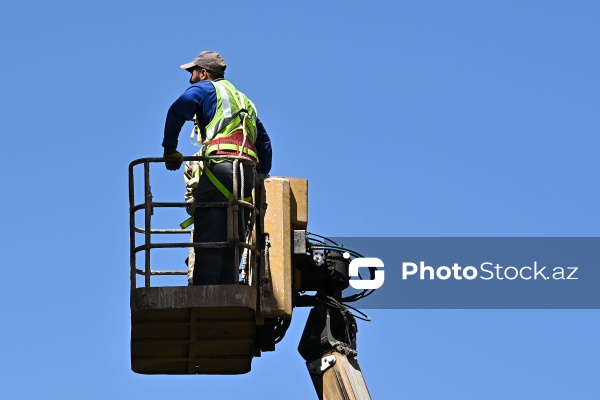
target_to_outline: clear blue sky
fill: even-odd
[[[308,399],[316,397],[297,347],[306,316],[305,309],[295,313],[293,324],[277,351],[254,360],[252,373],[241,376],[140,376],[129,371],[129,283],[127,165],[133,159],[159,155],[166,110],[187,86],[188,75],[178,67],[206,49],[221,52],[228,64],[227,77],[253,99],[274,144],[273,174],[309,178],[309,230],[332,236],[599,236],[599,211],[600,3],[593,1],[384,1],[228,2],[142,2],[10,1],[0,4],[0,124],[5,149],[0,161],[2,184],[2,328],[0,332],[0,398],[61,398],[68,399],[265,398]],[[600,399],[600,315],[599,311],[526,310],[370,310],[374,322],[359,324],[359,361],[374,399]],[[161,172],[156,179],[182,191],[182,174]],[[180,138],[180,151],[191,155],[187,125]]]

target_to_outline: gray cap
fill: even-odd
[[[189,71],[195,67],[200,67],[205,69],[209,71],[224,75],[226,64],[224,60],[221,55],[216,52],[206,51],[202,51],[193,61],[183,65],[181,65],[181,68]]]

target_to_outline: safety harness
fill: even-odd
[[[202,143],[203,147],[201,153],[206,156],[213,154],[220,155],[234,155],[244,157],[258,163],[258,154],[255,146],[257,113],[253,103],[241,92],[236,89],[232,84],[224,80],[211,81],[216,90],[217,98],[217,105],[213,119],[207,126],[205,130],[205,138],[202,137],[202,130],[198,123],[198,119],[194,118],[195,128],[192,132],[191,138],[197,137],[197,143]],[[209,169],[211,162],[220,162],[212,160],[205,162],[202,171],[216,188],[220,191],[229,202],[234,201],[234,196],[216,176]],[[180,224],[181,228],[185,229],[195,222],[193,216]],[[195,168],[194,173],[194,180],[198,183],[200,175],[200,168]],[[244,201],[251,202],[251,196],[243,198]],[[243,173],[243,162],[241,168]]]

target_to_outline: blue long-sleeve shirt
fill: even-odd
[[[174,153],[177,148],[179,135],[183,126],[186,121],[191,121],[195,114],[198,119],[198,125],[203,128],[212,120],[216,112],[217,98],[215,87],[210,81],[200,81],[187,89],[171,106],[168,111],[165,124],[163,146],[165,155]],[[255,145],[258,155],[259,163],[257,167],[257,173],[268,174],[271,168],[272,156],[272,151],[270,138],[260,120],[257,120],[257,135]]]

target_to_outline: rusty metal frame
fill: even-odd
[[[189,156],[183,157],[183,161],[198,161],[221,160],[233,161],[233,193],[234,199],[230,202],[216,202],[194,203],[195,207],[228,207],[228,241],[224,242],[196,243],[184,242],[162,243],[152,243],[152,235],[170,234],[191,234],[191,229],[152,229],[151,218],[155,208],[185,208],[191,204],[184,202],[154,202],[150,185],[150,163],[164,163],[166,158],[143,158],[132,161],[129,165],[130,262],[131,294],[137,287],[136,276],[141,275],[145,276],[144,287],[151,287],[151,276],[164,275],[186,275],[187,271],[152,270],[150,263],[150,253],[152,249],[165,248],[219,248],[235,246],[235,260],[240,259],[240,248],[247,248],[255,255],[259,255],[256,247],[238,239],[238,216],[240,206],[251,210],[250,238],[256,223],[257,208],[252,202],[247,202],[238,197],[239,167],[240,160],[252,167],[254,182],[256,176],[255,163],[242,156]],[[144,202],[136,205],[134,172],[137,165],[143,165]],[[142,210],[144,214],[144,228],[135,226],[135,213]],[[136,256],[139,252],[145,252],[144,268],[140,270],[137,266]],[[144,243],[136,246],[136,233],[144,234]],[[256,264],[256,257],[251,257],[250,264]],[[252,198],[256,201],[256,194],[253,192]],[[254,269],[257,265],[249,265]]]

